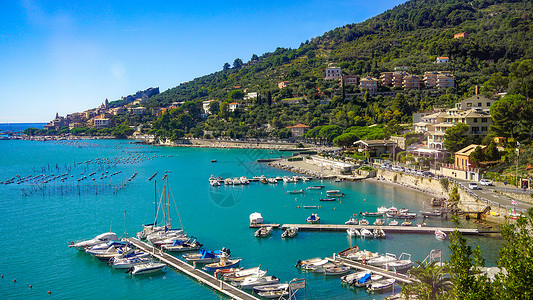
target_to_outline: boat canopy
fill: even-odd
[[[362,284],[363,283],[367,282],[371,277],[371,275],[372,274],[368,273],[366,274],[361,278],[358,280],[358,283]]]
[[[254,212],[249,216],[251,225],[252,223],[259,224],[263,223],[263,218],[261,214],[257,212]]]
[[[112,240],[108,242],[107,243],[108,247],[115,246],[124,246],[128,245],[128,242],[116,240]]]
[[[180,246],[184,244],[185,243],[181,240],[175,240],[172,245],[173,246]]]

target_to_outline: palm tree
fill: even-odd
[[[451,289],[451,280],[446,271],[445,267],[440,265],[435,261],[428,263],[416,262],[419,266],[410,270],[409,274],[417,280],[401,289],[406,299],[409,299],[409,295],[416,295],[417,299],[430,300],[438,299],[438,297],[446,293]]]

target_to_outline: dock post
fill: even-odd
[[[336,258],[336,253],[333,253],[333,259],[335,262]]]
[[[223,290],[223,280],[220,280],[220,289]]]

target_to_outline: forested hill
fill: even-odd
[[[233,89],[239,89],[271,95],[275,101],[295,95],[312,97],[327,96],[328,83],[322,80],[325,68],[331,63],[341,67],[345,74],[379,77],[379,72],[392,71],[395,66],[408,66],[411,74],[421,74],[429,70],[452,70],[456,78],[457,94],[471,93],[474,85],[481,85],[497,73],[504,77],[510,74],[509,67],[513,62],[533,57],[533,0],[473,0],[412,0],[361,23],[347,25],[332,30],[309,41],[302,42],[298,49],[277,48],[274,52],[252,57],[247,63],[237,57],[232,65],[226,64],[221,71],[197,78],[189,82],[168,90],[151,99],[149,106],[164,106],[176,101],[182,101],[216,99],[225,100]],[[452,63],[437,67],[434,63],[436,56],[449,56]],[[290,81],[289,90],[279,91],[277,85],[278,81]],[[467,32],[470,36],[460,39],[453,39],[454,33]],[[503,89],[499,86],[492,88]]]

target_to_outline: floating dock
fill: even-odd
[[[457,228],[429,227],[405,226],[389,226],[385,225],[381,226],[369,225],[346,225],[324,224],[283,224],[281,228],[284,230],[290,227],[298,227],[300,231],[339,231],[337,232],[345,231],[349,228],[361,229],[364,228],[371,230],[376,229],[383,229],[387,233],[405,233],[428,234],[434,234],[436,230],[440,230],[446,233],[449,233],[457,230],[463,234],[468,235],[476,235],[480,234],[479,229]]]
[[[135,238],[126,238],[126,240],[138,248],[149,253],[156,258],[180,271],[204,284],[225,295],[230,297],[231,299],[254,300],[259,299],[221,280],[219,280],[213,276],[207,273],[197,269],[187,263],[180,260],[179,259]]]
[[[374,274],[378,274],[388,278],[391,278],[404,283],[409,284],[415,281],[407,276],[402,274],[398,274],[394,272],[388,271],[382,268],[365,264],[351,260],[343,258],[337,257],[332,258],[325,258],[328,260],[334,262],[340,262],[347,266],[351,268],[358,269],[371,272]]]

